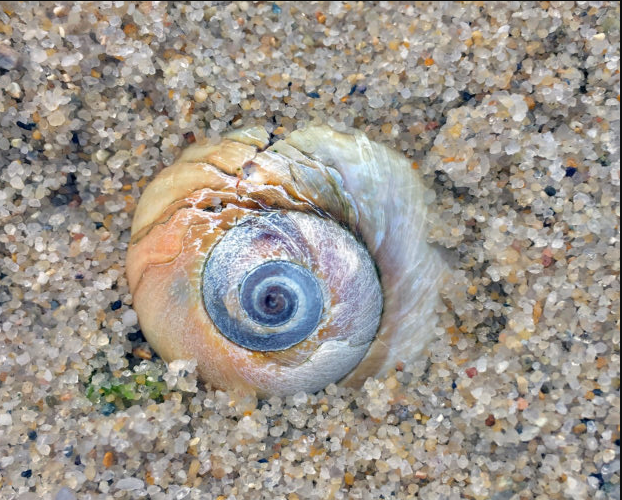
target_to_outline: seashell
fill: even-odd
[[[272,144],[265,129],[256,126],[231,133],[218,144],[194,144],[183,152],[177,162],[163,170],[144,191],[134,216],[127,258],[127,277],[144,337],[164,360],[196,358],[200,377],[217,388],[253,391],[260,396],[293,394],[299,391],[316,392],[332,382],[358,387],[370,376],[381,376],[400,362],[409,363],[421,356],[434,332],[439,285],[446,275],[447,265],[438,250],[426,243],[424,187],[406,158],[357,131],[347,135],[322,126],[299,130]]]

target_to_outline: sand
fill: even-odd
[[[6,499],[415,499],[619,499],[620,311],[619,3],[615,2],[304,2],[83,2],[4,2],[0,11],[0,498]],[[427,186],[429,240],[453,255],[453,281],[441,291],[444,303],[427,355],[355,391],[332,385],[317,394],[260,400],[212,390],[197,380],[192,361],[166,364],[154,354],[140,332],[123,270],[132,214],[145,185],[187,145],[254,122],[265,126],[277,139],[309,123],[326,123],[339,130],[355,128],[407,155]]]

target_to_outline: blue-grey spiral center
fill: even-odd
[[[242,314],[229,310],[226,303],[230,295],[220,288],[215,276],[221,276],[216,272],[222,270],[221,265],[226,265],[217,255],[213,255],[206,265],[203,277],[203,295],[205,306],[212,320],[223,335],[233,342],[245,348],[257,351],[273,351],[286,349],[306,339],[317,327],[322,317],[324,304],[321,288],[317,278],[307,269],[299,264],[284,260],[267,261],[258,265],[245,273],[237,286],[238,303]]]
[[[287,261],[269,261],[254,268],[246,275],[242,282],[239,293],[241,306],[251,319],[260,325],[269,326],[279,326],[285,324],[293,318],[298,310],[299,298],[299,293],[314,294],[317,283],[314,276],[304,268],[300,266]]]

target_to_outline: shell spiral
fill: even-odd
[[[253,391],[260,396],[292,394],[299,391],[314,392],[335,381],[357,387],[369,376],[382,375],[399,361],[408,362],[420,356],[433,333],[439,284],[446,274],[446,264],[438,251],[426,243],[424,227],[426,207],[423,201],[423,186],[406,158],[382,145],[372,142],[363,133],[343,134],[324,126],[302,129],[271,145],[266,130],[255,127],[232,132],[216,145],[196,144],[185,150],[177,161],[158,174],[142,195],[134,217],[126,267],[130,289],[143,334],[163,360],[196,358],[200,377],[217,388]]]

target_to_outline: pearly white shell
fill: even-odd
[[[143,193],[134,217],[127,269],[130,286],[141,325],[148,340],[165,360],[196,356],[201,377],[223,388],[240,387],[253,390],[262,395],[295,393],[301,390],[312,392],[340,379],[344,385],[359,386],[370,376],[381,376],[400,362],[408,363],[420,357],[433,335],[440,282],[447,277],[447,266],[439,251],[426,242],[425,220],[427,208],[423,201],[423,184],[407,159],[398,153],[369,139],[359,131],[346,134],[322,126],[306,128],[270,145],[266,131],[259,126],[232,132],[218,145],[196,144],[185,150],[175,164],[161,172]],[[384,308],[376,336],[362,343],[354,331],[347,340],[337,334],[318,342],[311,352],[296,347],[265,359],[218,338],[216,330],[198,304],[196,283],[201,266],[188,259],[174,278],[161,274],[163,263],[176,259],[191,246],[197,248],[196,257],[208,253],[223,232],[244,215],[257,208],[301,211],[337,221],[363,240],[378,268],[384,297]],[[208,231],[183,245],[180,240],[192,226],[190,218],[202,221]],[[224,207],[216,222],[201,212],[200,207],[213,205]],[[184,303],[192,303],[193,322],[188,323]],[[189,336],[185,333],[198,324],[202,330]],[[352,325],[365,320],[359,317]]]

